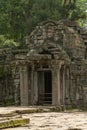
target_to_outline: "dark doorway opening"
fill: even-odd
[[[52,104],[52,75],[51,71],[45,71],[44,74],[44,83],[45,91],[45,95],[43,96],[45,96],[44,100],[46,101],[43,101],[47,104]]]
[[[38,87],[39,92],[38,95],[39,93],[38,97],[39,105],[45,105],[52,104],[52,72],[49,70],[44,70],[46,71],[42,71],[38,72],[38,83],[39,87],[38,85],[39,89]]]

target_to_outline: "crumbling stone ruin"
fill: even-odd
[[[14,50],[8,49],[0,50],[0,63],[1,61],[0,68],[0,101],[1,105],[9,105],[11,104],[24,106],[33,105],[44,105],[65,106],[65,107],[69,106],[85,108],[87,107],[87,31],[80,27],[79,28],[78,24],[75,22],[63,20],[61,21],[46,21],[42,23],[38,24],[38,25],[30,35],[26,39],[27,49],[20,49]]]

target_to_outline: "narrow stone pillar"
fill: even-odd
[[[12,73],[14,84],[14,91],[13,89],[14,93],[14,101],[16,106],[18,106],[20,103],[20,76],[19,67],[15,67],[17,68],[12,68]]]
[[[34,104],[37,105],[38,101],[38,78],[36,70],[34,73]]]
[[[21,66],[20,69],[20,98],[21,106],[27,106],[28,104],[28,70],[27,66]]]
[[[65,65],[63,68],[63,91],[62,89],[63,93],[63,97],[62,102],[63,104],[61,105],[65,105]]]
[[[45,92],[44,88],[45,90],[44,85],[44,72],[43,71],[39,71],[38,74],[38,102],[39,104],[43,104],[44,98],[44,93]]]
[[[31,105],[34,105],[34,68],[32,66],[31,75]]]
[[[20,103],[20,89],[19,91],[20,87],[19,88],[20,81],[18,79],[14,79],[15,88],[14,91],[14,98],[15,104],[17,107]]]
[[[70,72],[69,67],[66,67],[65,70],[65,105],[71,104],[70,103],[70,75],[69,72],[70,74],[69,70]]]
[[[52,105],[60,105],[60,69],[58,67],[56,70],[55,68],[52,72]]]

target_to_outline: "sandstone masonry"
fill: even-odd
[[[65,107],[70,106],[83,108],[87,108],[87,31],[82,28],[78,26],[76,22],[75,22],[63,20],[61,21],[46,21],[38,25],[30,35],[26,39],[26,43],[28,48],[24,50],[25,49],[10,50],[8,49],[0,50],[0,56],[1,62],[0,67],[2,75],[0,75],[0,98],[1,106],[4,102],[4,105],[8,105],[12,101],[16,105],[28,106],[29,105],[46,105],[63,106]]]

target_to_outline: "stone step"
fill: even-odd
[[[44,110],[40,108],[38,109],[33,109],[21,110],[16,110],[16,113],[21,114],[26,114],[35,113],[44,112]]]
[[[17,119],[13,119],[2,121],[0,121],[0,129],[4,129],[14,127],[23,126],[27,124],[29,124],[30,121],[29,118],[15,118]]]
[[[21,114],[17,114],[17,115],[10,117],[0,117],[0,122],[3,121],[13,119],[22,118],[22,115]]]
[[[12,112],[0,114],[0,117],[12,117],[17,115],[16,111],[14,111]]]

